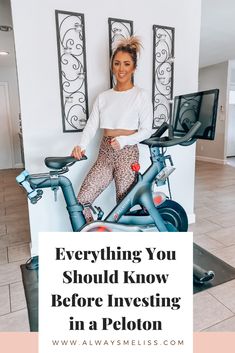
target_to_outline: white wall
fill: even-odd
[[[46,156],[61,155],[68,155],[75,144],[79,144],[81,133],[62,133],[58,71],[57,62],[57,52],[54,9],[85,13],[89,106],[91,107],[95,97],[99,92],[109,87],[109,80],[108,17],[123,18],[133,20],[135,33],[141,36],[144,48],[138,67],[135,79],[135,83],[151,92],[152,76],[152,25],[157,24],[175,27],[176,34],[175,43],[175,71],[174,94],[180,94],[197,91],[200,24],[200,0],[169,0],[165,2],[161,0],[148,0],[148,5],[141,1],[132,0],[126,1],[102,0],[98,1],[90,0],[53,0],[49,1],[35,0],[12,0],[12,6],[19,79],[25,149],[26,168],[32,172],[41,172],[46,170],[42,162]],[[45,193],[44,199],[35,206],[30,207],[30,220],[33,245],[32,253],[37,253],[37,231],[44,231],[71,230],[61,195],[57,204],[53,204],[53,194],[49,191]],[[194,180],[194,162],[195,145],[187,148],[180,147],[174,148],[173,155],[177,169],[172,179],[174,197],[183,204],[191,218],[193,218]],[[89,161],[77,163],[71,170],[69,174],[77,190],[86,172],[94,160],[98,151],[97,137],[87,150]],[[114,191],[112,187],[113,201],[110,201],[110,192],[106,191],[99,199],[106,211],[111,208],[114,201]],[[142,153],[142,160],[148,160],[146,148]]]
[[[217,88],[219,89],[219,99],[217,119],[215,141],[198,140],[197,145],[197,149],[196,153],[198,159],[205,160],[218,163],[225,163],[226,155],[226,132],[228,109],[228,93],[229,71],[229,62],[224,62],[222,63],[202,68],[199,72],[199,91],[207,90]]]
[[[232,99],[229,98],[228,114],[227,135],[227,147],[226,156],[228,157],[235,156],[235,67],[234,69],[235,64],[235,60],[230,60],[229,63],[230,78],[228,83],[229,87],[229,95],[232,94]]]

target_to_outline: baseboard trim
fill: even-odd
[[[188,215],[188,223],[191,224],[195,223],[196,219],[195,213]]]
[[[196,160],[201,161],[202,161],[218,164],[223,164],[223,165],[227,164],[227,161],[222,159],[218,159],[209,157],[201,156],[196,156]]]
[[[16,169],[20,169],[24,168],[24,167],[23,163],[16,163],[15,166]]]

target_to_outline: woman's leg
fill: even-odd
[[[126,195],[129,189],[135,180],[135,172],[131,170],[131,165],[139,161],[139,154],[138,145],[132,146],[127,146],[122,149],[116,153],[114,161],[114,177],[116,189],[116,199],[119,203]]]
[[[92,204],[94,201],[108,185],[109,185],[113,178],[113,165],[112,161],[109,157],[109,154],[107,150],[110,146],[107,143],[106,139],[103,139],[101,145],[99,153],[97,160],[93,166],[90,170],[82,184],[78,196],[78,200],[82,205],[87,203]],[[93,217],[90,208],[86,207],[83,212],[87,222],[93,221]]]

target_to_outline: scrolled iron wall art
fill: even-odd
[[[133,21],[120,19],[112,18],[108,18],[109,30],[109,42],[110,58],[111,58],[113,50],[114,49],[117,42],[118,41],[124,38],[126,38],[132,35],[133,35]],[[115,84],[115,80],[112,74],[111,69],[110,72],[110,87],[113,87]]]
[[[75,132],[82,131],[86,124],[88,117],[87,75],[86,62],[85,28],[84,21],[84,14],[55,10],[56,22],[59,72],[60,88],[62,115],[63,132]]]
[[[155,128],[159,126],[164,122],[169,122],[172,112],[173,83],[174,75],[174,43],[175,29],[171,27],[166,27],[155,25],[153,25],[153,81],[152,94],[154,117],[153,127]]]

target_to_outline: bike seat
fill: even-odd
[[[67,166],[70,166],[77,162],[78,160],[73,157],[69,156],[65,156],[67,157],[49,157],[45,158],[45,164],[48,168],[52,169],[59,170]],[[85,160],[88,158],[85,156],[83,156],[80,160]]]

